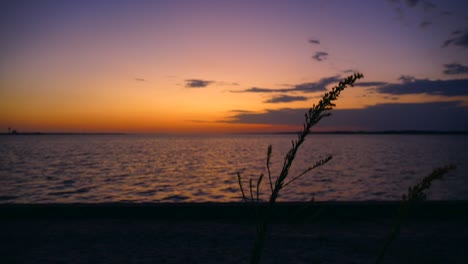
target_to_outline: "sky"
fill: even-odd
[[[11,128],[23,132],[111,132],[134,133],[225,133],[294,131],[302,127],[303,115],[327,91],[348,75],[358,71],[366,77],[342,92],[332,116],[324,120],[314,129],[318,131],[343,130],[418,130],[457,131],[468,130],[468,1],[443,0],[301,1],[195,1],[94,0],[72,1],[32,1],[15,0],[0,2],[0,132]]]

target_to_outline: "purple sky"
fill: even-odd
[[[25,1],[2,1],[0,14],[0,128],[14,127],[24,131],[205,132],[279,131],[300,125],[303,111],[317,101],[322,94],[351,72],[362,72],[366,77],[355,87],[346,90],[338,101],[335,115],[321,124],[319,129],[366,130],[467,130],[468,106],[468,1],[378,1],[116,1]]]

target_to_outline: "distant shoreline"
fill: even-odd
[[[40,136],[44,135],[46,136],[50,135],[69,136],[77,136],[90,135],[94,136],[121,135],[294,135],[298,132],[264,132],[234,133],[230,133],[212,134],[208,133],[204,134],[189,134],[167,133],[138,133],[96,132],[18,132],[16,133],[0,133],[0,136],[25,136],[36,135]],[[382,131],[312,131],[311,134],[338,135],[468,135],[468,131],[448,131],[404,130],[386,130]]]
[[[34,135],[73,135],[71,136],[79,135],[77,136],[86,135],[126,135],[129,133],[94,133],[96,132],[89,133],[69,132],[51,132],[53,133],[45,132],[18,132],[14,134],[10,133],[0,133],[0,136],[15,136]]]

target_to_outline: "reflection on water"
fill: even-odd
[[[79,202],[216,202],[241,201],[235,172],[240,171],[246,181],[265,172],[266,149],[269,144],[273,144],[272,171],[278,174],[283,162],[283,157],[295,135],[170,136],[133,135],[32,136],[0,136],[0,202],[31,203],[56,202],[62,203]],[[457,170],[449,174],[444,181],[435,183],[429,194],[429,199],[468,199],[468,137],[460,135],[455,136],[445,135],[312,135],[305,142],[291,170],[291,177],[316,161],[329,155],[335,156],[331,161],[283,190],[280,201],[305,201],[313,197],[317,200],[397,200],[409,187],[428,174],[435,167],[452,163],[458,165]],[[263,182],[262,190],[268,191],[267,181]]]

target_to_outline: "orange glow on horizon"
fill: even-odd
[[[466,73],[468,58],[459,46],[463,44],[464,31],[451,39],[447,39],[453,31],[462,28],[455,17],[443,16],[423,29],[416,24],[404,26],[401,20],[395,19],[395,3],[373,1],[364,7],[349,2],[285,1],[262,2],[224,1],[103,1],[57,1],[26,5],[12,1],[5,5],[0,50],[0,131],[13,127],[20,132],[109,132],[154,133],[229,133],[295,131],[302,125],[274,125],[292,123],[287,112],[291,109],[307,109],[319,101],[325,91],[338,83],[331,83],[354,72],[363,72],[366,84],[346,89],[338,99],[336,110],[355,110],[385,104],[417,106],[416,115],[428,103],[451,102],[451,112],[457,113],[459,105],[468,106],[468,93],[447,83],[456,79],[467,82]],[[410,23],[427,20],[424,12],[417,13],[418,8],[408,8],[402,3]],[[465,10],[466,4],[442,1],[435,6],[441,10]],[[420,80],[428,86],[406,89],[405,80]],[[372,130],[372,124],[351,123],[342,126],[365,126]],[[447,74],[447,63],[453,63],[457,71]],[[378,87],[398,86],[396,90],[383,92]],[[228,123],[237,113],[238,123]],[[397,129],[398,122],[387,125]],[[333,124],[334,128],[345,129],[338,124]],[[460,127],[454,118],[454,127]],[[393,111],[384,114],[391,117]],[[349,19],[351,15],[360,19]]]

